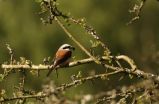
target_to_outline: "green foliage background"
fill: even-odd
[[[113,55],[121,54],[125,54],[129,56],[134,59],[137,64],[138,68],[145,70],[146,72],[159,73],[158,64],[159,66],[159,28],[159,11],[159,3],[155,0],[147,0],[146,4],[141,12],[141,18],[132,24],[128,26],[125,24],[133,17],[127,11],[132,8],[136,2],[131,0],[68,0],[59,0],[59,9],[65,13],[70,13],[72,17],[79,18],[85,18],[88,24],[92,25],[100,35],[104,41],[110,49]],[[19,57],[25,57],[30,60],[35,64],[40,64],[44,58],[50,56],[52,57],[59,46],[64,43],[68,43],[73,45],[77,47],[65,34],[59,26],[55,22],[51,25],[43,25],[40,20],[38,13],[40,9],[39,3],[38,3],[33,0],[0,0],[0,63],[2,63],[9,60],[8,50],[6,48],[5,43],[9,43],[14,50],[16,59],[19,60]],[[126,76],[122,81],[117,81],[119,76],[109,79],[112,81],[104,81],[98,80],[93,83],[89,82],[83,84],[79,87],[69,89],[67,94],[71,96],[75,94],[84,93],[94,93],[98,91],[101,91],[114,88],[115,86],[119,86],[126,83],[128,84],[133,82],[125,80],[129,78]],[[55,82],[56,85],[69,82],[71,81],[70,76],[76,74],[80,71],[82,72],[82,76],[88,76],[91,70],[95,70],[96,73],[101,73],[105,71],[102,67],[94,64],[90,64],[86,65],[83,65],[67,69],[59,70],[59,78],[57,78],[54,72],[51,77]],[[26,87],[28,89],[33,89],[37,91],[41,90],[42,86],[45,82],[46,78],[46,72],[40,72],[40,77],[37,77],[27,72]],[[91,40],[90,36],[86,34],[86,33],[83,29],[76,25],[70,25],[69,28],[75,37],[88,49],[90,48],[91,44],[89,40]],[[20,74],[14,73],[16,74],[9,75],[7,79],[1,82],[0,83],[0,89],[6,89],[7,93],[11,95],[10,91],[13,91],[13,86],[18,84],[19,80]],[[75,59],[82,59],[87,57],[78,47],[74,53]],[[97,51],[100,52],[100,47]]]

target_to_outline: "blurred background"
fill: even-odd
[[[110,49],[113,55],[125,54],[131,57],[136,63],[138,67],[146,72],[150,72],[155,74],[159,74],[159,11],[159,2],[156,0],[148,0],[142,10],[140,19],[128,26],[126,24],[131,20],[132,16],[128,11],[134,7],[135,1],[125,0],[99,0],[78,0],[69,0],[69,2],[66,0],[58,0],[59,3],[58,8],[65,13],[70,13],[72,17],[79,18],[85,18],[88,24],[92,26],[97,32]],[[46,57],[53,57],[56,51],[61,44],[67,43],[71,44],[76,47],[78,47],[67,36],[59,26],[54,21],[52,25],[45,25],[40,22],[40,17],[37,12],[40,12],[40,8],[39,4],[33,0],[0,0],[0,62],[1,64],[9,60],[9,55],[5,45],[7,43],[11,45],[14,50],[15,54],[15,59],[19,61],[19,57],[24,57],[29,60],[30,60],[35,64],[42,64],[43,59]],[[122,85],[135,83],[136,78],[130,79],[133,81],[131,82],[128,76],[124,76],[124,78],[119,81],[120,75],[116,76],[112,76],[109,81],[105,80],[104,81],[100,80],[95,81],[94,83],[88,82],[77,87],[69,89],[66,94],[70,97],[77,94],[83,94],[100,92],[104,90],[109,90],[118,87]],[[55,83],[57,86],[63,83],[67,83],[71,81],[70,75],[77,74],[80,70],[83,77],[88,76],[91,72],[100,73],[106,72],[100,65],[91,64],[78,66],[77,67],[69,68],[62,69],[58,71],[60,77],[56,78],[56,73],[53,72],[50,77]],[[44,72],[40,72],[40,77],[35,76],[27,72],[26,85],[25,84],[26,89],[32,89],[38,91],[42,90],[42,85],[45,83],[47,70]],[[91,38],[80,26],[74,25],[70,25],[68,28],[75,37],[89,50],[91,43]],[[13,87],[19,83],[20,74],[15,73],[10,75],[9,75],[7,79],[0,82],[0,89],[6,89],[8,95],[12,95]],[[85,58],[89,57],[78,48],[77,48],[73,55],[76,60]],[[95,50],[100,51],[100,48]],[[1,68],[0,73],[3,72]]]

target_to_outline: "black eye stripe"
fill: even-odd
[[[67,46],[62,49],[65,49],[70,48],[70,46]]]

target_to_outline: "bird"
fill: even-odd
[[[53,60],[51,64],[49,72],[47,74],[47,78],[49,76],[54,69],[56,70],[56,74],[57,73],[57,69],[56,68],[59,67],[65,66],[68,65],[69,62],[72,55],[72,52],[76,49],[74,47],[68,44],[65,44],[61,45],[57,51]],[[58,78],[58,73],[57,76]]]

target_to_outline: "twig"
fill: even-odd
[[[13,64],[13,54],[14,56],[13,50],[10,46],[9,44],[6,44],[8,51],[9,49],[10,59],[10,64]]]
[[[134,13],[135,15],[136,16],[132,18],[127,24],[128,25],[132,24],[132,23],[140,18],[140,14],[143,7],[146,2],[146,0],[141,0],[140,4],[139,5],[135,4],[132,10],[129,10],[130,13]]]
[[[158,84],[154,84],[151,80],[145,80],[140,82],[139,82],[129,86],[123,86],[117,89],[114,89],[110,91],[102,92],[96,95],[95,95],[94,99],[98,99],[96,103],[96,104],[100,104],[101,102],[112,101],[112,99],[117,100],[120,98],[118,97],[123,97],[120,99],[127,97],[125,98],[129,97],[132,98],[132,104],[136,104],[135,101],[139,101],[140,98],[146,95],[148,95],[149,92],[153,90],[154,91],[159,88],[157,87],[159,86]],[[145,85],[150,85],[148,86]],[[137,93],[137,97],[136,95]],[[130,99],[129,100],[130,102]]]
[[[26,72],[25,71],[27,70],[22,69],[21,71],[22,75],[20,81],[19,85],[20,83],[19,88],[20,88],[19,91],[22,92],[22,95],[25,95],[24,90],[25,82],[26,76]],[[26,99],[22,99],[23,104],[26,102]]]
[[[135,63],[132,59],[125,55],[121,55],[114,57],[118,60],[122,60],[121,59],[125,61],[131,66],[133,72],[134,71],[135,71],[137,67]]]
[[[7,45],[6,43],[6,46],[9,52],[10,57],[10,61],[9,64],[12,65],[14,60],[14,54],[13,50],[8,43]],[[11,73],[13,73],[11,72],[15,70],[11,70],[13,69],[11,67],[10,70],[4,70],[4,74],[3,79],[4,79]]]
[[[87,25],[89,24],[85,24],[87,23],[83,20],[85,19],[76,19],[72,17],[68,17],[68,19],[74,23],[80,25],[83,29],[84,27],[85,31],[95,39],[97,40],[107,53],[106,56],[109,56],[111,52],[110,51],[103,41],[102,40],[97,33],[95,29],[92,28],[94,27]]]

